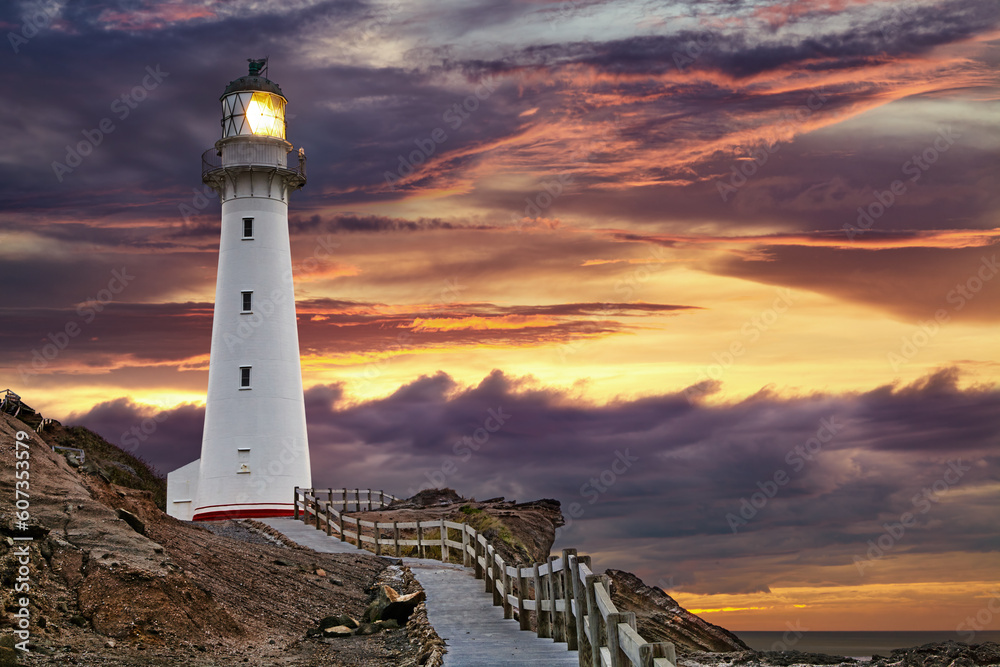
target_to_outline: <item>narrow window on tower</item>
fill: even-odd
[[[241,313],[252,313],[252,299],[253,291],[242,291],[241,294],[242,308]]]
[[[242,239],[253,239],[254,235],[253,232],[254,222],[254,218],[248,217],[243,219],[243,232]]]
[[[240,368],[240,389],[251,389],[251,366],[244,366]]]

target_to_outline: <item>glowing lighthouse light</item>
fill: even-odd
[[[285,139],[285,123],[284,112],[286,101],[281,95],[263,91],[242,91],[223,96],[223,120],[224,138],[233,136],[244,135],[270,136]]]
[[[201,458],[168,474],[167,512],[184,521],[291,515],[294,486],[311,487],[311,471],[306,428],[288,226],[288,204],[291,193],[306,184],[304,151],[292,152],[292,145],[285,140],[285,97],[278,85],[266,78],[266,60],[250,60],[249,74],[229,83],[222,95],[222,137],[203,157],[203,181],[218,192],[222,206],[221,239]]]

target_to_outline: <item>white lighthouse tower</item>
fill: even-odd
[[[167,512],[185,521],[291,515],[293,487],[311,487],[311,481],[288,225],[288,203],[291,193],[306,184],[303,149],[294,154],[285,137],[285,106],[287,101],[279,87],[266,77],[267,60],[250,60],[249,74],[230,82],[222,96],[222,138],[203,157],[203,181],[218,192],[222,205],[221,236],[204,431],[200,459],[168,474]]]

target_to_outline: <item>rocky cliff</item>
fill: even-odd
[[[94,434],[78,440],[55,424],[46,426],[41,437],[23,423],[3,413],[0,418],[0,601],[7,611],[0,634],[9,645],[21,597],[27,597],[31,653],[13,652],[0,642],[0,662],[18,654],[22,664],[39,665],[268,665],[421,665],[421,647],[410,643],[406,628],[344,639],[305,638],[320,618],[343,614],[360,618],[373,597],[375,581],[389,563],[370,554],[320,554],[285,543],[254,522],[213,522],[206,527],[178,521],[164,514],[154,503],[154,492],[112,483],[96,449],[82,466],[53,451],[47,439],[86,449]],[[27,531],[15,524],[15,481],[27,481],[30,520]],[[16,467],[15,440],[19,431],[26,436],[28,466]],[[24,565],[29,570],[27,591],[14,592]],[[138,487],[147,472],[139,472],[132,464]],[[12,538],[28,535],[35,537],[28,545]]]
[[[649,642],[673,642],[678,653],[743,651],[750,649],[736,635],[687,611],[661,589],[647,586],[637,577],[630,573],[613,569],[606,572],[611,581],[611,598],[620,612],[635,612],[639,634]]]

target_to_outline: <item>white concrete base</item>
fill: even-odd
[[[169,473],[167,477],[167,491],[166,508],[169,515],[181,520],[189,521],[193,519],[197,495],[200,472],[200,458]]]

